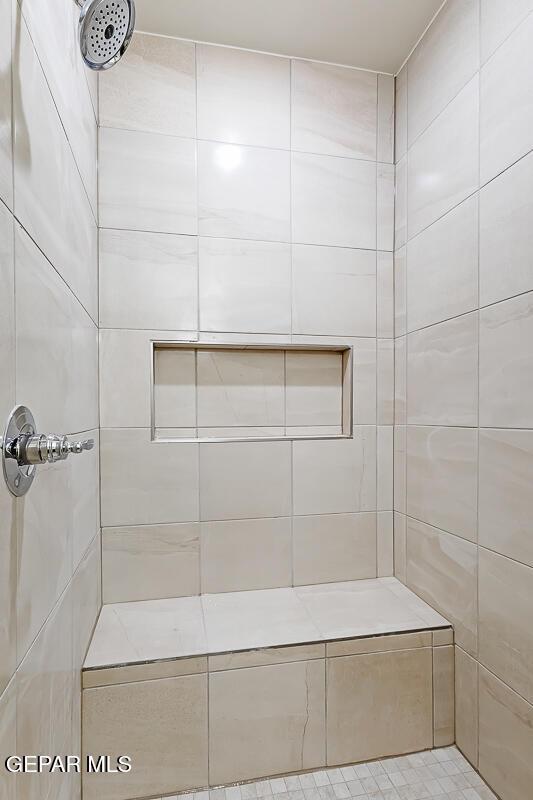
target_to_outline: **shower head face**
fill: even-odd
[[[85,0],[82,6],[79,24],[80,47],[83,59],[87,66],[94,70],[104,70],[108,69],[118,62],[126,50],[131,40],[133,34],[135,21],[135,11],[134,0]]]

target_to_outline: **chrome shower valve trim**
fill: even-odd
[[[36,473],[36,466],[65,460],[70,454],[79,454],[94,447],[94,440],[70,441],[67,436],[54,434],[36,434],[35,429],[35,422],[31,412],[26,406],[17,406],[9,417],[1,444],[4,477],[9,490],[16,497],[23,496],[29,490]]]

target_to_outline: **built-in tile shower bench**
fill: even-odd
[[[84,800],[120,800],[168,795],[188,790],[406,753],[454,742],[453,671],[453,632],[447,621],[393,577],[341,583],[127,603],[103,606],[83,671],[83,746],[86,754],[131,755],[134,767],[130,773],[84,776]]]

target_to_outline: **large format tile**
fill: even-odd
[[[533,213],[533,155],[532,153],[507,170],[480,191],[480,305],[484,306],[533,289],[533,231],[530,224]]]
[[[11,80],[12,45],[12,33],[11,16],[13,5],[12,0],[0,0],[0,17],[3,21],[0,37],[0,151],[0,198],[9,208],[13,209],[13,181],[12,158],[12,103]]]
[[[477,538],[477,433],[476,429],[409,426],[407,430],[407,514],[441,529],[475,542]]]
[[[182,348],[160,348],[154,352],[153,423],[156,428],[182,428],[188,430],[189,436],[194,436],[194,430],[197,420],[197,385],[196,376],[197,354],[194,350]]]
[[[102,567],[103,599],[105,603],[159,599],[200,594],[200,550],[199,527],[196,522],[172,525],[142,525],[130,527],[106,528],[102,534]]]
[[[89,689],[83,691],[83,734],[84,756],[105,751],[114,762],[117,757],[126,753],[132,758],[133,769],[120,775],[83,775],[83,795],[88,800],[125,800],[135,796],[160,795],[208,785],[207,705],[208,701],[207,674],[200,674]]]
[[[477,549],[475,545],[460,538],[438,530],[408,517],[407,524],[407,585],[423,599],[448,618],[454,627],[456,640],[458,644],[470,653],[476,653],[477,641]]]
[[[409,152],[408,171],[408,204],[409,238],[414,236],[471,194],[478,188],[478,79],[476,75],[461,91],[418,139]]]
[[[342,431],[343,379],[343,358],[341,353],[323,351],[307,352],[287,350],[285,354],[285,424],[289,427],[299,426],[312,428],[314,426],[330,426]]]
[[[292,157],[292,237],[294,242],[306,244],[318,244],[357,248],[376,249],[376,164],[349,159],[294,153]]]
[[[394,338],[395,308],[395,279],[394,256],[392,252],[377,252],[377,333],[378,337],[387,338]]]
[[[325,764],[325,660],[313,660],[212,673],[209,677],[209,736],[210,740],[209,779],[212,785],[318,767]]]
[[[533,426],[533,352],[530,345],[533,335],[533,292],[480,310],[479,363],[479,418],[481,426],[492,427],[528,428]]]
[[[199,301],[200,311],[199,326],[202,331],[213,331],[243,333],[291,333],[291,245],[282,243],[209,238],[201,237],[199,248]]]
[[[6,759],[17,752],[16,723],[17,709],[16,684],[13,680],[5,692],[0,691],[0,757],[2,765],[6,764]],[[16,800],[16,783],[17,777],[15,773],[10,773],[4,767],[0,773],[0,791],[4,800]]]
[[[530,93],[531,82],[533,78],[533,52],[531,45],[533,34],[533,15],[530,15],[507,40],[481,69],[480,86],[480,178],[483,185],[533,148],[533,106]]]
[[[193,138],[196,134],[196,102],[195,47],[194,43],[169,37],[148,35],[137,31],[117,71],[113,69],[100,73],[99,88],[99,124],[107,127],[152,132]]]
[[[0,486],[0,493],[0,695],[1,695],[15,671],[16,663],[16,604],[17,582],[17,536],[15,516],[15,500],[9,493],[6,486]]]
[[[198,138],[236,144],[289,149],[290,143],[290,59],[265,54],[226,47],[197,44]]]
[[[407,312],[410,332],[477,309],[478,287],[478,199],[476,195],[466,200],[410,241],[407,246]]]
[[[7,208],[0,201],[0,293],[4,300],[0,317],[0,366],[2,373],[2,380],[0,384],[0,415],[4,421],[15,404],[15,266],[14,243],[14,220]]]
[[[531,756],[533,749],[533,707],[484,668],[480,667],[479,706],[479,768],[481,773],[495,791],[506,800],[524,800],[530,792],[533,781],[533,767]]]
[[[377,117],[377,77],[375,73],[311,61],[293,60],[292,65],[292,149],[313,153],[373,160],[376,158]]]
[[[408,128],[410,145],[457,94],[478,69],[479,61],[479,0],[450,0],[441,10],[409,58],[408,67]]]
[[[396,80],[392,75],[384,74],[378,74],[377,124],[377,162],[394,164],[394,142],[395,120],[395,84]]]
[[[185,657],[205,654],[207,645],[200,597],[183,597],[176,598],[103,605],[83,668],[90,669],[123,664]]]
[[[199,233],[204,236],[288,242],[290,234],[290,157],[288,152],[212,142],[200,141],[198,145],[199,197]]]
[[[361,514],[334,514],[318,516],[301,516],[293,518],[293,572],[295,585],[301,585],[375,577],[377,573],[376,556],[376,513],[363,513]]]
[[[251,442],[205,443],[200,445],[200,513],[202,521],[231,519],[288,516],[291,512],[291,442]]]
[[[407,154],[396,164],[395,171],[395,248],[398,249],[405,245],[408,237],[407,220],[408,222],[408,163]]]
[[[404,65],[398,74],[395,79],[395,129],[394,133],[395,147],[395,162],[399,162],[407,152],[407,139],[408,135],[407,126],[408,117],[407,100],[408,87],[407,74],[407,65]]]
[[[530,533],[533,510],[533,500],[531,489],[533,482],[533,432],[529,430],[487,430],[480,430],[479,443],[479,543],[489,549],[533,567],[533,541]]]
[[[440,747],[452,745],[455,741],[455,716],[454,712],[455,694],[454,665],[454,645],[434,647],[433,654],[433,713],[434,747]]]
[[[459,647],[455,646],[455,734],[457,745],[472,764],[477,767],[478,761],[478,662]]]
[[[377,164],[377,250],[392,252],[394,248],[394,242],[395,222],[394,218],[395,206],[395,169],[393,165],[387,164]]]
[[[107,328],[191,330],[198,328],[197,285],[198,280],[197,257],[197,239],[192,237],[134,231],[110,230],[101,229],[99,237],[99,259],[100,327]]]
[[[288,516],[270,519],[259,519],[206,522],[201,523],[201,572],[202,582],[201,591],[205,593],[264,589],[290,586],[292,582],[291,521]]]
[[[407,381],[408,406],[407,416],[409,424],[472,426],[477,426],[478,388],[478,322],[477,313],[471,313],[410,334],[408,338]]]
[[[14,83],[14,153],[15,211],[18,219],[93,317],[97,317],[97,231],[94,217],[71,150],[24,21],[19,13],[16,24],[16,54],[17,74]]]
[[[397,755],[431,747],[433,743],[432,704],[432,648],[417,649],[367,654],[327,659],[327,720],[328,764],[332,765],[377,758],[388,755]]]
[[[198,445],[194,443],[159,442],[150,440],[150,430],[142,428],[101,429],[101,483],[102,525],[109,526],[166,523],[193,521],[198,520]]]
[[[299,515],[367,511],[375,509],[376,491],[376,442],[375,427],[355,427],[353,440],[325,441],[307,441],[293,442],[293,513]]]
[[[197,234],[196,144],[194,140],[158,134],[101,127],[100,131],[99,148],[99,218],[101,227],[170,233]]]
[[[376,332],[376,255],[372,251],[341,248],[294,245],[292,249],[292,277],[293,296],[292,331],[296,334],[373,337]]]
[[[486,61],[492,54],[505,40],[509,35],[527,16],[533,9],[533,0],[507,0],[504,6],[499,0],[481,0],[481,14],[480,18],[481,26],[481,58],[482,62]]]
[[[480,548],[479,555],[479,661],[532,704],[533,700],[533,678],[531,667],[533,656],[533,635],[530,623],[533,606],[533,569],[492,552]]]
[[[282,589],[216,594],[204,594],[201,599],[205,622],[208,648],[211,653],[260,648],[319,641],[323,638],[293,589],[281,588]]]

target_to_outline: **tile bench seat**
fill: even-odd
[[[393,577],[341,583],[104,605],[83,668],[83,738],[85,754],[131,755],[134,769],[127,774],[85,775],[83,800],[134,800],[275,775],[411,752],[454,742],[453,699],[453,635],[449,622]]]

